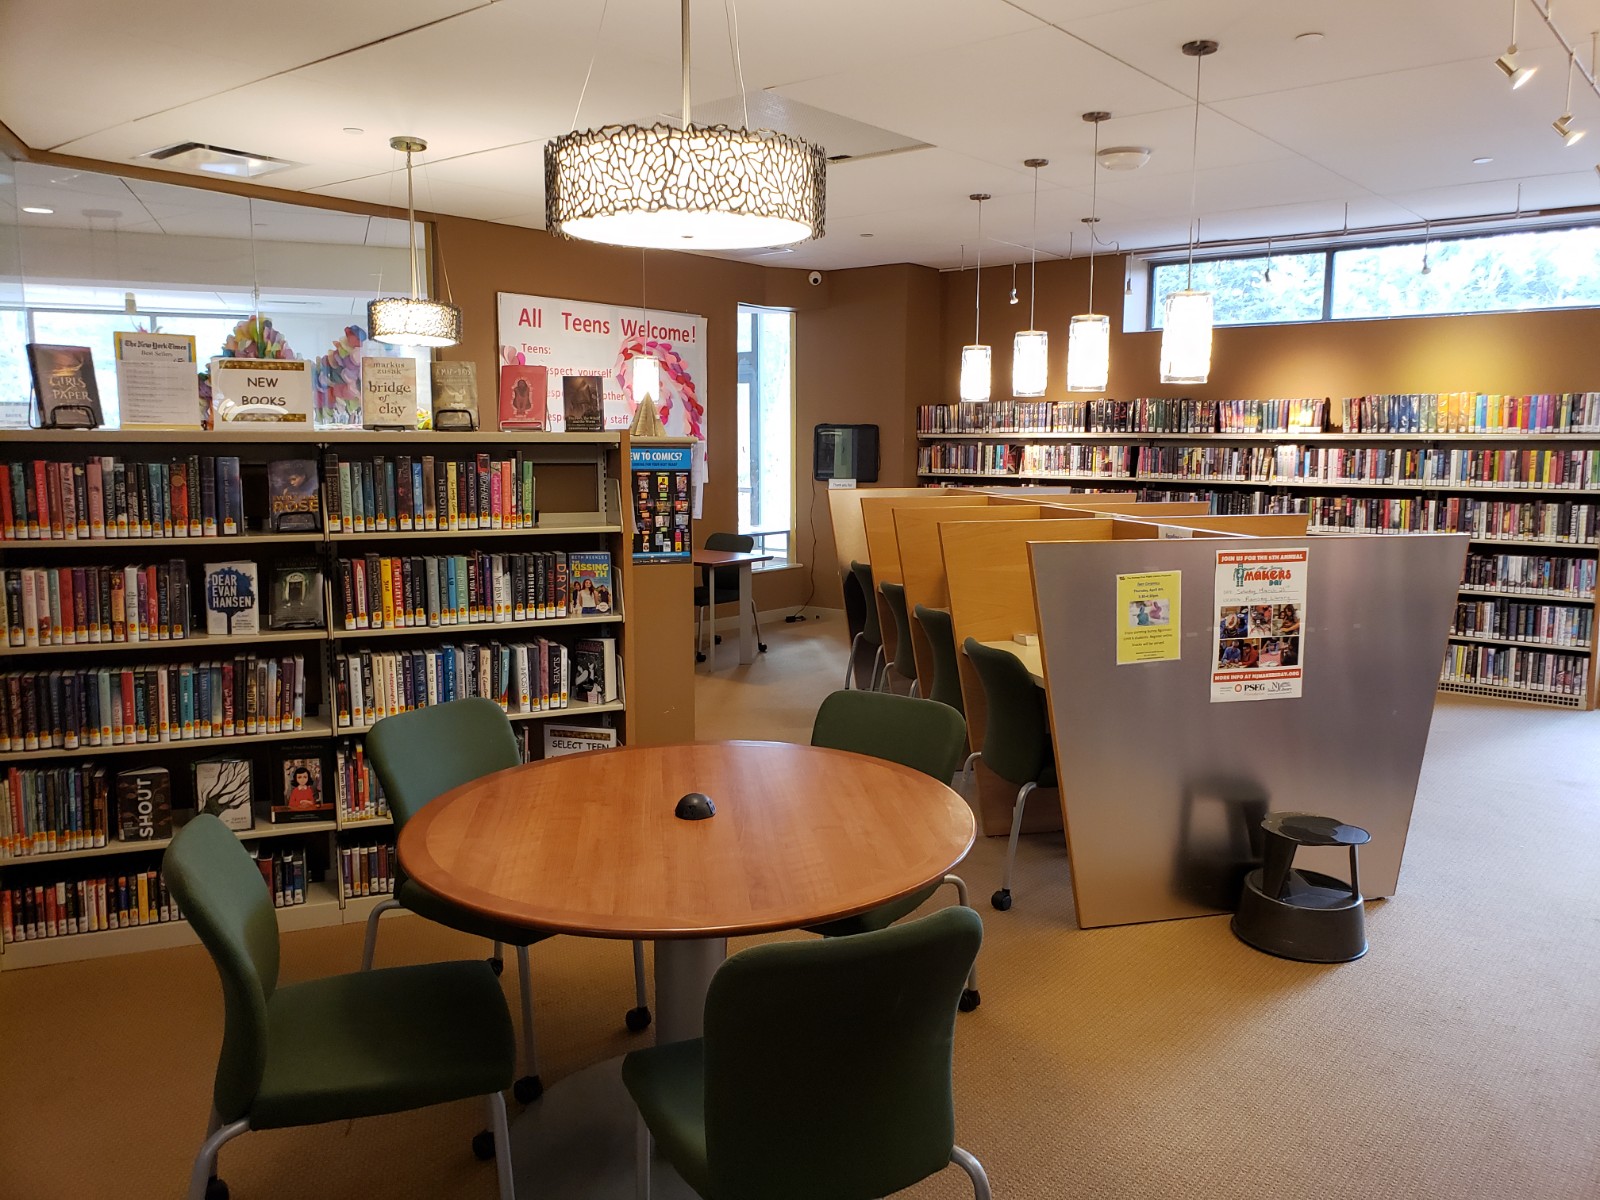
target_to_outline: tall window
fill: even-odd
[[[757,550],[774,556],[774,561],[785,562],[790,559],[793,518],[793,366],[794,312],[740,304],[738,311],[737,403],[738,407],[738,531],[755,536]]]

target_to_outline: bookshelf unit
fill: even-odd
[[[568,648],[581,638],[612,636],[621,677],[617,701],[586,703],[571,695],[567,706],[508,713],[536,757],[543,721],[613,726],[627,742],[631,655],[627,643],[634,578],[624,498],[629,445],[627,434],[466,433],[303,430],[257,425],[206,431],[8,431],[0,463],[85,462],[91,457],[114,456],[128,463],[185,462],[191,454],[239,458],[244,525],[237,535],[13,538],[0,539],[0,569],[182,564],[196,629],[184,638],[0,647],[0,675],[227,662],[241,656],[303,659],[304,703],[298,729],[237,734],[157,740],[0,750],[0,772],[104,766],[110,790],[103,845],[0,857],[0,893],[26,885],[136,876],[156,867],[168,840],[118,842],[114,778],[122,768],[167,767],[176,827],[196,808],[191,763],[210,758],[243,758],[251,763],[254,827],[237,835],[253,847],[304,849],[304,901],[276,909],[281,929],[290,930],[364,921],[386,892],[345,896],[340,851],[376,845],[392,847],[395,832],[388,817],[358,819],[340,803],[333,819],[271,824],[268,808],[281,783],[283,757],[295,751],[321,758],[325,793],[339,793],[341,755],[350,760],[368,725],[340,722],[336,656],[433,650],[448,645],[493,648],[545,639]],[[613,600],[609,613],[513,620],[490,612],[455,623],[345,629],[340,560],[379,556],[521,555],[544,551],[609,551]],[[399,457],[472,460],[480,455],[531,465],[537,518],[522,527],[428,528],[348,532],[330,527],[329,456],[342,463]],[[182,919],[0,942],[0,971],[189,943],[194,935]],[[204,563],[241,560],[257,563],[259,633],[207,636],[202,601]],[[266,463],[307,458],[317,463],[322,530],[306,533],[268,532]],[[282,562],[315,563],[323,572],[323,629],[268,629],[271,568]],[[393,875],[390,850],[367,860]],[[73,806],[57,803],[57,823]]]
[[[1215,513],[1308,513],[1312,533],[1467,532],[1472,540],[1439,686],[1441,690],[1565,708],[1594,709],[1600,702],[1600,672],[1595,661],[1596,567],[1600,538],[1600,396],[1530,398],[1569,403],[1559,419],[1579,429],[1554,429],[1556,407],[1504,410],[1499,418],[1545,428],[1463,428],[1459,410],[1448,428],[1419,429],[1414,402],[1399,430],[1346,432],[1286,427],[1297,417],[1310,426],[1334,417],[1374,419],[1353,401],[1297,410],[1288,406],[1319,402],[1072,402],[921,406],[918,415],[918,479],[935,486],[1047,485],[1091,492],[1126,491],[1151,500],[1206,500]]]

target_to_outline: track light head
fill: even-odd
[[[1009,302],[1011,305],[1015,305],[1019,303],[1018,289],[1014,286],[1013,286],[1010,293]]]
[[[1519,49],[1513,43],[1504,54],[1495,60],[1495,64],[1508,79],[1513,90],[1519,89],[1527,83],[1537,71],[1537,67],[1519,65]]]
[[[1565,113],[1552,123],[1552,127],[1562,138],[1566,146],[1572,146],[1585,136],[1585,130],[1572,128],[1573,117],[1571,113]]]

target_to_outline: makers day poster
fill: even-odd
[[[547,429],[564,432],[563,377],[592,376],[601,378],[604,430],[621,430],[631,426],[634,362],[647,357],[660,362],[657,405],[668,436],[705,438],[706,320],[702,316],[520,294],[498,293],[499,365],[545,366],[547,373]]]

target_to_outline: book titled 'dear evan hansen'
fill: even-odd
[[[500,368],[499,425],[501,430],[541,431],[547,427],[548,375],[546,367],[520,364],[505,364]]]

